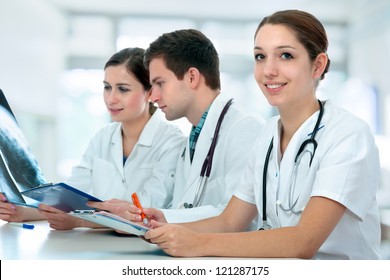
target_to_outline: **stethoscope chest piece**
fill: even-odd
[[[258,229],[260,230],[265,230],[272,229],[272,227],[264,220],[263,219],[262,225],[263,226]]]
[[[188,209],[186,208],[193,208],[193,204],[192,203],[188,203],[186,202],[183,204],[184,208]]]

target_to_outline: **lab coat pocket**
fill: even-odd
[[[121,175],[117,172],[114,164],[102,159],[95,157],[93,163],[92,186],[93,190],[93,194],[102,199],[109,199],[114,197],[115,189],[120,187],[114,182],[115,178],[121,179]],[[111,186],[115,184],[115,187]]]

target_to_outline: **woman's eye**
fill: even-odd
[[[108,85],[104,85],[104,90],[106,91],[110,89],[111,87]]]
[[[160,87],[162,87],[164,84],[164,82],[160,81],[156,83],[158,84],[157,85]]]
[[[127,88],[123,87],[119,87],[119,91],[122,92],[127,92],[130,90]]]
[[[255,54],[255,60],[263,60],[265,56],[262,54]]]
[[[289,60],[293,58],[293,56],[289,53],[283,53],[281,56],[281,58],[286,59],[284,60]]]

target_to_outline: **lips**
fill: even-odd
[[[114,115],[117,114],[123,110],[123,109],[109,108],[108,107],[109,112]]]

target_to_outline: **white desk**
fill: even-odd
[[[142,268],[151,269],[160,269],[165,268],[171,271],[180,268],[183,272],[203,270],[208,274],[201,274],[197,277],[192,275],[192,279],[215,279],[217,274],[217,268],[236,267],[268,267],[274,279],[283,279],[295,274],[301,279],[311,279],[317,276],[319,270],[322,274],[329,271],[328,277],[334,276],[334,262],[310,262],[310,270],[306,261],[277,260],[236,258],[192,258],[190,262],[187,258],[171,258],[155,245],[148,243],[137,237],[121,236],[108,229],[100,229],[96,230],[83,228],[66,231],[51,230],[46,221],[33,222],[35,229],[30,230],[12,226],[0,220],[0,260],[2,260],[2,276],[5,280],[17,277],[31,279],[32,275],[39,275],[39,280],[51,280],[55,277],[61,279],[130,279],[129,275],[123,277],[123,271],[129,268],[138,270]],[[360,262],[349,262],[349,269],[337,270],[338,276],[357,277],[362,273]],[[388,270],[388,263],[378,262],[370,262],[371,266],[364,264],[363,268],[367,271],[367,275],[378,269],[384,272]],[[131,279],[158,279],[154,276],[139,276],[142,274],[134,274]],[[168,274],[167,279],[186,279],[185,276]],[[258,279],[259,275],[252,275],[248,276],[233,276],[239,280],[243,277],[250,279]]]
[[[3,260],[79,260],[83,259],[94,260],[106,260],[135,259],[139,260],[148,259],[152,260],[174,259],[166,254],[154,244],[150,244],[140,238],[131,236],[122,236],[109,229],[92,229],[82,228],[66,231],[60,231],[51,229],[46,221],[29,222],[29,224],[34,224],[35,228],[31,230],[18,227],[12,226],[3,221],[0,221],[0,259]]]

